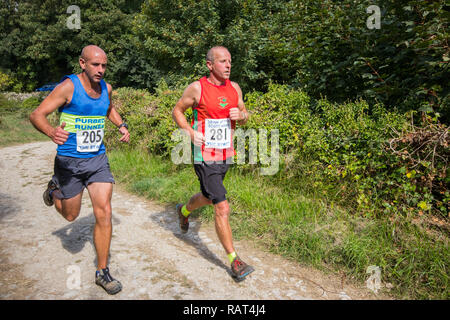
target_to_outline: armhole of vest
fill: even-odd
[[[106,97],[110,105],[111,102],[109,98],[109,95],[108,88],[106,83],[103,78],[100,83],[101,83],[102,95],[105,90],[106,94]],[[109,108],[109,105],[108,106]]]
[[[61,78],[60,83],[61,83],[67,79],[71,79],[70,80],[72,83],[74,88],[72,94],[72,96],[70,100],[70,103],[64,106],[58,108],[58,112],[62,113],[64,109],[72,104],[73,98],[75,94],[75,90],[76,86],[75,82],[72,78],[73,74],[71,75],[66,75]]]
[[[201,91],[200,98],[198,104],[195,108],[198,108],[200,105],[202,101],[203,97],[203,83],[202,79],[203,79],[202,77],[199,81],[201,87]]]
[[[237,98],[236,102],[236,106],[238,107],[239,99],[239,95],[236,88],[233,86],[231,80],[227,80],[229,81],[229,84],[235,92],[236,94],[236,100]]]

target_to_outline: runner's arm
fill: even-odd
[[[56,110],[56,109],[69,103],[73,93],[74,88],[70,79],[67,79],[55,87],[55,88],[41,103],[30,115],[29,119],[35,128],[49,137],[54,142],[59,145],[64,144],[70,133],[64,130],[65,122],[55,128],[51,126],[47,118],[47,116]]]
[[[116,109],[112,101],[112,86],[109,84],[107,84],[108,91],[110,103],[109,108],[107,112],[107,116],[110,121],[115,125],[118,127],[123,123],[123,121],[120,115]],[[122,135],[120,139],[121,142],[129,142],[130,136],[130,135],[127,128],[123,126],[122,127],[118,129]]]
[[[172,112],[172,116],[175,122],[179,128],[184,130],[188,133],[192,140],[195,145],[201,145],[204,141],[204,136],[200,132],[194,131],[187,121],[185,114],[186,110],[197,105],[200,99],[201,90],[201,86],[198,80],[189,85],[184,91],[182,97],[178,101],[175,106]]]
[[[237,120],[239,125],[244,125],[247,121],[249,117],[249,114],[245,107],[245,104],[244,104],[242,91],[240,87],[237,83],[233,82],[231,82],[231,83],[236,90],[238,94],[238,106],[238,110],[234,110],[230,109],[230,119],[233,120]]]

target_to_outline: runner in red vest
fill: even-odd
[[[233,244],[231,228],[229,222],[230,207],[226,198],[226,190],[223,184],[225,176],[235,152],[233,146],[232,138],[236,123],[245,124],[248,118],[248,114],[243,101],[242,92],[238,84],[229,80],[231,68],[231,55],[226,47],[218,46],[210,49],[206,56],[206,64],[210,72],[209,76],[192,83],[186,88],[182,96],[173,109],[173,118],[179,127],[189,133],[193,144],[194,156],[194,168],[200,182],[201,192],[192,196],[186,205],[178,204],[176,208],[182,232],[187,232],[189,227],[188,216],[194,210],[206,205],[213,205],[215,212],[215,225],[217,234],[228,256],[233,276],[237,281],[241,281],[255,269],[242,261],[236,253]],[[193,118],[190,126],[184,114],[190,107],[193,111]]]

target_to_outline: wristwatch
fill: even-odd
[[[128,129],[128,125],[124,122],[118,126],[118,130],[119,129],[122,127],[124,127]]]

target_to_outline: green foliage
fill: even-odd
[[[42,100],[42,95],[26,99],[22,101],[9,99],[4,95],[0,93],[0,146],[6,146],[16,144],[44,140],[49,138],[47,137],[36,130],[29,121],[29,114],[39,105]],[[56,116],[52,113],[51,117],[52,119]],[[55,124],[52,120],[51,124]]]
[[[31,97],[27,99],[26,99],[21,103],[20,108],[20,114],[21,112],[24,118],[28,118],[32,111],[38,107],[42,100],[42,98],[38,97]]]
[[[14,83],[13,79],[7,74],[4,73],[0,71],[0,92],[2,92],[6,91],[10,89]]]
[[[283,159],[277,179],[284,180],[309,181],[316,191],[327,197],[328,202],[343,205],[356,213],[362,213],[367,216],[388,216],[399,213],[405,215],[421,213],[440,214],[443,218],[448,216],[448,144],[450,140],[447,126],[435,122],[420,128],[411,126],[411,115],[388,110],[380,103],[371,108],[365,100],[337,104],[324,99],[316,100],[311,98],[303,91],[290,88],[284,85],[270,84],[267,93],[254,91],[246,95],[245,102],[251,116],[244,129],[264,129],[268,132],[276,128],[279,132],[279,149]],[[182,93],[182,85],[170,90],[165,81],[160,81],[154,95],[144,90],[119,89],[113,99],[119,111],[129,124],[133,137],[130,145],[120,145],[119,148],[137,148],[168,157],[172,148],[178,142],[172,141],[171,136],[176,127],[171,115],[172,110]],[[110,147],[117,148],[118,132],[106,133],[106,142]],[[255,169],[254,165],[243,165],[250,171]]]
[[[300,147],[302,137],[316,124],[312,117],[312,113],[309,107],[311,100],[308,95],[301,91],[289,89],[285,86],[275,84],[271,84],[266,94],[256,91],[254,91],[246,95],[246,108],[251,111],[251,116],[246,126],[247,128],[260,129],[264,129],[269,132],[274,129],[278,129],[280,136],[280,153],[286,153],[292,149]]]
[[[336,1],[257,1],[251,0],[217,1],[169,1],[149,0],[144,2],[141,13],[135,18],[133,30],[139,40],[138,50],[151,67],[155,82],[163,76],[170,85],[180,76],[194,75],[199,76],[205,73],[204,56],[209,47],[220,44],[229,48],[233,58],[233,79],[240,82],[245,92],[252,89],[266,91],[270,82],[283,83],[302,88],[315,99],[324,96],[333,101],[344,102],[348,99],[363,98],[372,105],[379,101],[388,107],[397,106],[404,110],[427,110],[439,113],[443,122],[448,122],[449,106],[449,70],[448,23],[449,7],[442,1],[412,1],[402,2],[385,0],[377,3],[381,10],[381,28],[369,30],[366,22],[370,15],[365,11],[374,2],[368,0],[356,2],[352,0]]]
[[[0,109],[2,113],[3,114],[13,112],[16,108],[16,104],[8,99],[2,94],[0,94]]]
[[[129,1],[121,0],[92,2],[85,0],[79,2],[82,18],[81,30],[71,30],[66,27],[67,7],[72,4],[69,0],[7,1],[0,9],[0,67],[11,72],[18,81],[17,90],[32,90],[39,84],[59,80],[61,76],[78,69],[78,56],[82,47],[92,43],[103,47],[109,56],[109,69],[106,79],[115,86],[154,89],[162,78],[172,87],[181,78],[198,78],[207,72],[204,59],[207,50],[214,45],[226,45],[233,56],[233,80],[238,81],[245,92],[256,90],[265,92],[272,82],[302,89],[315,100],[325,96],[329,101],[340,102],[362,98],[372,106],[379,102],[389,109],[396,107],[401,111],[416,110],[434,113],[444,124],[449,122],[449,70],[448,21],[450,6],[443,1],[403,1],[383,0],[376,3],[381,9],[381,29],[368,29],[367,22],[371,14],[366,11],[373,1],[295,0],[281,1],[271,0],[261,1],[251,0],[209,1],[153,0]]]
[[[83,0],[76,3],[80,8],[81,18],[81,29],[69,29],[66,24],[71,14],[67,14],[67,8],[75,3],[68,0],[61,1],[51,0],[27,1],[28,0],[12,1],[6,0],[0,9],[0,53],[1,59],[0,66],[14,73],[19,82],[24,84],[20,90],[32,91],[39,85],[49,82],[57,82],[66,74],[71,73],[78,68],[78,58],[84,45],[95,44],[100,46],[107,52],[111,71],[107,76],[107,80],[114,84],[119,82],[121,74],[115,71],[114,65],[127,52],[128,48],[126,41],[120,39],[130,33],[130,22],[135,11],[140,8],[140,1],[127,1],[123,0],[105,1],[91,1]]]
[[[313,99],[303,91],[272,83],[266,93],[254,91],[246,95],[245,104],[251,115],[244,129],[278,129],[280,136],[281,169],[275,176],[261,176],[256,165],[240,165],[231,169],[225,182],[233,209],[231,220],[234,236],[258,239],[270,250],[319,267],[334,265],[343,272],[362,281],[367,279],[366,269],[370,265],[378,265],[382,270],[382,283],[391,283],[396,294],[403,298],[448,298],[448,217],[450,196],[448,189],[448,127],[424,114],[424,124],[412,125],[412,115],[388,110],[380,103],[370,108],[367,102],[361,99],[354,102],[333,103],[325,99]],[[162,202],[187,201],[189,196],[200,189],[190,166],[172,164],[169,155],[172,147],[171,134],[176,128],[171,116],[172,109],[182,93],[183,83],[175,89],[168,87],[165,81],[160,81],[154,93],[126,88],[118,89],[112,100],[130,125],[131,145],[120,144],[118,130],[108,125],[106,133],[107,148],[111,153],[112,171],[134,192]],[[203,220],[210,221],[214,215],[210,207],[198,212]]]
[[[133,31],[138,40],[138,50],[145,60],[151,67],[153,77],[152,81],[153,87],[159,79],[163,78],[170,84],[174,84],[179,76],[196,75],[200,76],[207,70],[204,63],[205,54],[211,44],[222,42],[222,38],[216,27],[221,18],[216,11],[217,2],[205,0],[197,1],[176,1],[145,1],[140,14],[138,14],[133,22]]]
[[[450,141],[448,127],[427,116],[429,122],[418,127],[411,126],[411,115],[386,110],[381,104],[377,104],[370,110],[369,105],[363,100],[338,104],[330,102],[324,99],[318,100],[311,99],[303,92],[278,85],[270,85],[267,93],[254,92],[246,96],[246,107],[253,112],[247,128],[280,129],[280,152],[285,155],[284,171],[279,178],[297,177],[299,181],[307,179],[331,201],[353,209],[366,215],[388,215],[400,213],[404,214],[426,212],[448,217],[448,145]]]
[[[171,133],[177,128],[172,118],[171,113],[174,106],[180,97],[182,92],[180,89],[172,90],[168,88],[166,83],[162,79],[156,89],[156,95],[151,95],[147,90],[136,90],[128,88],[121,88],[117,90],[113,96],[113,102],[124,120],[126,121],[132,134],[132,138],[130,144],[117,146],[121,148],[143,148],[162,155],[168,155],[170,151],[170,147],[176,143],[171,140]],[[119,134],[114,130],[106,131],[105,138],[105,144],[112,147],[117,145]],[[108,123],[107,128],[114,127]]]

